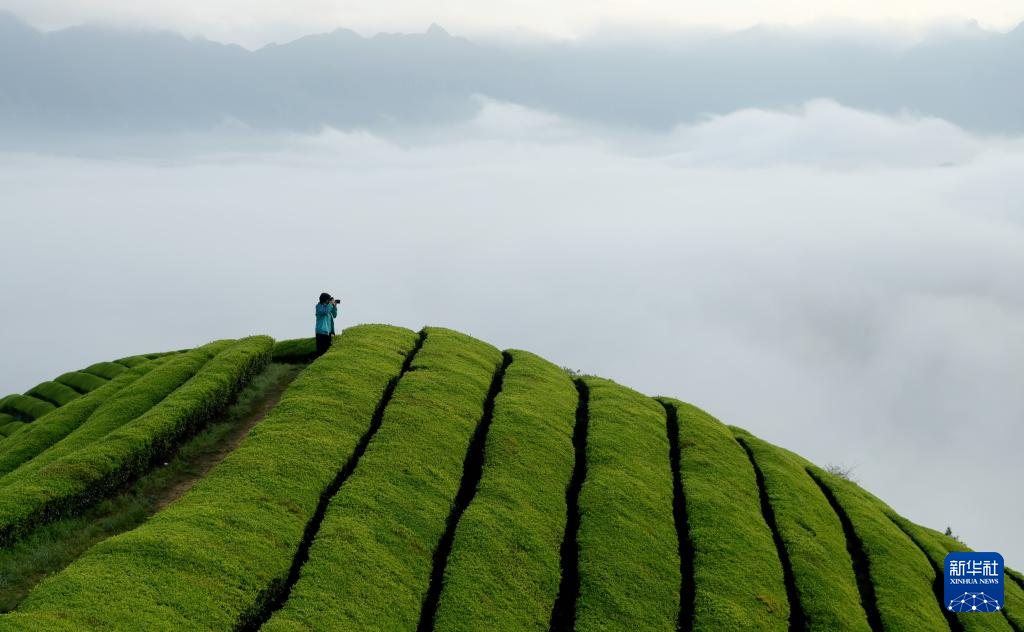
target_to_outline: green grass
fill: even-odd
[[[487,436],[482,477],[475,497],[459,521],[447,566],[435,624],[435,630],[547,630],[560,583],[560,548],[566,521],[565,493],[572,475],[574,458],[572,438],[578,394],[571,380],[561,368],[527,352],[511,351],[512,360],[504,376],[502,390],[495,402],[492,422]]]
[[[54,380],[62,383],[81,393],[88,393],[101,387],[109,381],[91,374],[78,371],[62,374]]]
[[[5,398],[0,406],[0,412],[5,412],[19,419],[30,421],[37,419],[56,409],[54,405],[48,402],[26,395],[12,395]]]
[[[51,403],[58,407],[64,406],[74,400],[81,396],[77,391],[59,382],[49,381],[40,384],[25,393],[25,394]]]
[[[66,436],[78,427],[103,404],[116,395],[122,389],[157,366],[158,362],[151,362],[128,371],[96,390],[83,396],[49,415],[25,427],[0,445],[0,476],[5,475],[31,460]]]
[[[192,482],[201,477],[213,463],[223,458],[228,443],[244,430],[265,399],[274,396],[283,384],[289,383],[299,371],[296,367],[277,364],[271,366],[252,380],[229,410],[181,447],[169,462],[147,474],[119,494],[88,509],[78,516],[62,519],[36,530],[28,538],[0,551],[0,612],[11,611],[38,581],[66,566],[95,543],[138,526]]]
[[[446,521],[460,486],[465,456],[481,416],[494,373],[503,360],[497,348],[449,330],[431,328],[409,371],[399,382],[384,413],[382,423],[358,465],[331,502],[310,551],[310,556],[287,602],[264,626],[263,630],[346,629],[416,630],[430,582],[434,552],[446,529]]]
[[[316,350],[315,338],[314,337],[296,339],[279,341],[275,344],[273,351],[273,360],[276,362],[299,363],[304,363],[312,360]]]
[[[14,613],[0,618],[0,630],[95,629],[101,622],[105,628],[158,630],[231,629],[243,620],[257,615],[285,580],[307,524],[317,508],[320,498],[369,426],[379,398],[417,341],[414,332],[382,325],[348,328],[329,352],[305,369],[292,383],[276,407],[225,460],[180,499],[136,529],[99,543],[62,571],[41,582]]]
[[[80,370],[84,373],[91,374],[107,380],[113,379],[127,368],[123,365],[113,362],[99,362]]]
[[[791,564],[794,580],[807,630],[814,631],[842,630],[867,631],[871,629],[858,590],[857,581],[842,524],[824,495],[807,473],[806,468],[810,463],[795,454],[758,439],[742,429],[731,427],[735,436],[749,449],[762,474],[767,495],[774,512],[776,523]]]
[[[589,419],[586,443],[586,476],[579,494],[578,567],[580,587],[576,605],[576,629],[585,632],[592,630],[675,630],[680,608],[680,565],[677,536],[673,516],[673,488],[665,410],[656,401],[608,380],[587,377]]]
[[[865,492],[856,484],[832,475],[813,465],[808,471],[834,498],[837,504],[848,518],[868,560],[870,578],[875,591],[877,607],[884,629],[894,632],[917,632],[921,630],[949,630],[948,625],[933,588],[935,573],[928,559],[918,548],[887,516],[889,509],[881,501]]]
[[[24,474],[26,467],[32,466],[50,451],[5,477],[14,479],[0,490],[0,541],[7,543],[22,537],[36,527],[64,515],[69,515],[102,499],[122,485],[146,472],[154,461],[173,451],[178,442],[226,407],[240,388],[269,362],[272,340],[268,337],[252,337],[232,344],[219,353],[183,385],[144,414],[116,428],[100,441],[93,442]],[[134,383],[126,391],[159,372],[161,366]],[[174,359],[163,366],[175,366]],[[219,345],[206,345],[211,350]]]
[[[699,408],[676,400],[664,399],[664,403],[676,411],[679,429],[680,475],[689,526],[688,538],[693,547],[693,629],[698,632],[727,629],[760,630],[787,630],[790,613],[782,567],[772,534],[762,513],[756,475],[744,450],[735,440],[729,428]]]

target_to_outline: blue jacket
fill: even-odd
[[[315,331],[317,334],[330,335],[335,335],[334,320],[338,316],[337,306],[333,303],[326,304],[318,303],[315,310],[316,318]]]

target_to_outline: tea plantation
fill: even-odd
[[[265,336],[213,342],[193,349],[96,363],[0,401],[0,569],[19,567],[18,579],[0,576],[0,592],[10,591],[0,630],[161,630],[656,631],[798,630],[1024,632],[1024,576],[1007,570],[1005,604],[997,614],[951,613],[941,606],[941,571],[946,552],[969,550],[959,541],[909,521],[861,487],[677,399],[649,397],[603,378],[573,375],[530,352],[497,348],[449,329],[361,325],[344,330],[327,354],[314,360],[312,339],[276,342]],[[47,544],[70,541],[141,493],[158,495],[150,510],[78,548]],[[188,460],[201,443],[212,454],[201,467]],[[272,398],[259,390],[269,374],[282,384]],[[211,431],[236,419],[237,437]],[[164,470],[180,472],[174,485],[160,481]]]
[[[110,362],[100,362],[80,370],[63,374],[52,381],[43,382],[23,394],[13,394],[0,398],[0,440],[13,434],[34,420],[74,401],[85,395],[106,385],[126,371],[131,375],[138,375],[129,370],[169,354],[158,353],[141,356],[133,356]],[[91,402],[97,402],[103,396],[91,398]],[[104,392],[109,393],[116,389],[111,388]],[[123,383],[129,378],[124,378],[118,383]]]

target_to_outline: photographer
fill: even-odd
[[[316,318],[315,332],[316,342],[316,358],[322,355],[330,348],[332,336],[335,334],[334,321],[338,314],[337,306],[341,301],[333,298],[329,293],[321,293],[320,298],[315,310]]]

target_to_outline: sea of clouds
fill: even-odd
[[[854,478],[906,516],[934,528],[950,527],[976,549],[1000,551],[1011,565],[1024,566],[1023,509],[1014,486],[1024,475],[1019,445],[1024,444],[1024,285],[1024,143],[1020,138],[980,137],[934,117],[877,115],[821,100],[783,111],[744,110],[661,132],[604,128],[486,99],[479,115],[467,124],[381,136],[326,130],[315,136],[262,134],[232,124],[215,134],[98,143],[60,154],[0,154],[0,295],[1,392],[19,392],[64,371],[123,355],[194,346],[215,338],[266,332],[279,338],[311,335],[314,298],[325,290],[342,297],[341,324],[372,322],[451,326],[499,345],[532,350],[560,364],[609,377],[647,393],[678,396],[818,463],[852,466]]]

